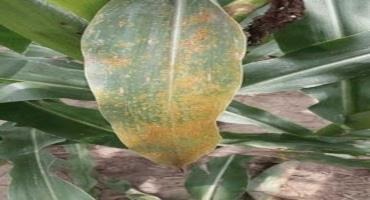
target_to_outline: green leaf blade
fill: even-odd
[[[9,190],[9,200],[73,200],[77,199],[84,200],[94,200],[94,198],[75,186],[55,176],[50,173],[50,167],[56,158],[49,154],[44,148],[57,143],[64,141],[63,139],[48,135],[34,129],[26,128],[0,128],[0,133],[4,141],[0,145],[0,157],[6,157],[6,159],[11,160],[14,166],[10,173],[12,180]],[[22,144],[23,148],[14,148],[15,146],[19,146],[20,142]]]
[[[17,52],[21,53],[25,51],[28,46],[31,42],[31,41],[12,31],[11,31],[3,26],[0,25],[0,45],[4,46]]]
[[[201,200],[213,200],[236,199],[240,198],[246,190],[247,185],[248,181],[248,177],[245,166],[248,158],[246,157],[233,155],[233,156],[212,159],[207,165],[207,169],[203,169],[199,167],[195,167],[191,172],[187,178],[185,185],[188,190],[193,198]]]
[[[97,110],[69,106],[61,103],[45,102],[17,102],[15,103],[8,103],[0,104],[0,119],[8,121],[15,122],[20,126],[33,127],[45,132],[77,142],[86,143],[98,144],[117,147],[124,147],[118,140],[108,124]]]
[[[310,134],[314,133],[310,130],[287,120],[274,115],[270,113],[260,109],[252,107],[236,101],[233,101],[227,109],[228,112],[235,114],[239,116],[244,117],[250,120],[252,124],[262,127],[271,132],[278,133],[289,133],[295,135],[303,135]]]
[[[0,87],[0,103],[33,100],[48,99],[67,98],[85,100],[93,100],[94,98],[87,84],[85,77],[84,78],[83,66],[77,62],[71,61],[63,57],[28,57],[8,51],[0,52],[0,62],[1,66],[0,71],[0,82],[4,82],[6,84]],[[46,51],[45,56],[55,55],[51,51]],[[30,49],[26,52],[31,53],[32,49]]]
[[[294,90],[322,85],[331,83],[355,77],[361,75],[370,75],[370,70],[369,66],[370,54],[369,44],[370,38],[370,32],[365,32],[344,38],[327,42],[302,49],[279,58],[251,63],[244,66],[244,71],[245,75],[244,79],[243,86],[240,92],[242,94],[246,93],[267,92]]]
[[[42,45],[61,52],[76,59],[82,59],[82,55],[80,49],[80,39],[87,24],[86,21],[69,13],[50,5],[46,1],[38,0],[31,0],[27,1],[19,0],[14,0],[10,1],[6,0],[0,0],[1,5],[0,10],[0,24],[30,40],[34,41]]]
[[[81,0],[77,1],[71,0],[48,0],[51,4],[62,7],[63,8],[74,13],[79,16],[82,17],[87,20],[91,20],[98,10],[106,4],[109,0],[93,0],[95,1],[87,0]]]

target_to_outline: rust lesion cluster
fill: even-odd
[[[204,9],[198,13],[191,15],[185,19],[182,23],[182,26],[187,27],[185,26],[191,25],[204,24],[208,23],[214,19],[215,19],[215,15],[208,10]]]
[[[100,60],[101,63],[105,65],[109,70],[113,69],[118,68],[116,69],[124,68],[128,66],[132,63],[132,60],[129,58],[124,58],[120,56],[114,55],[116,56],[113,56],[102,58]]]
[[[151,160],[163,164],[175,166],[180,168],[185,166],[200,158],[204,153],[208,153],[213,150],[214,146],[218,144],[220,140],[216,124],[213,120],[203,120],[199,121],[187,121],[182,123],[178,123],[174,128],[169,123],[168,126],[155,124],[142,124],[141,129],[142,133],[139,133],[137,129],[131,130],[128,128],[123,126],[122,124],[115,127],[114,128],[120,139],[130,148],[140,153]]]

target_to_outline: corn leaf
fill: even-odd
[[[70,12],[51,5],[47,1],[41,0],[26,0],[28,1],[20,0],[0,0],[0,24],[28,39],[55,50],[77,59],[82,59],[80,48],[80,39],[88,21],[74,15]]]
[[[0,146],[0,157],[3,159],[11,160],[13,164],[13,168],[10,173],[11,179],[12,179],[9,190],[9,200],[73,200],[77,199],[82,200],[93,200],[95,199],[77,187],[57,177],[50,172],[50,167],[56,159],[51,154],[43,149],[49,146],[64,141],[63,139],[43,133],[35,129],[25,128],[16,128],[6,127],[4,128],[0,128],[0,134],[3,140]]]
[[[249,63],[244,66],[244,77],[243,86],[239,93],[255,93],[294,90],[312,87],[336,82],[360,76],[370,75],[370,69],[369,65],[370,59],[370,32],[365,32],[343,38],[322,43],[293,52],[279,58]]]
[[[0,25],[0,45],[21,53],[22,52],[27,48],[31,41],[12,31]]]
[[[246,162],[249,158],[245,156],[239,156],[231,155],[233,156],[219,158],[215,158],[208,162],[204,169],[198,166],[193,168],[191,172],[188,176],[185,185],[187,189],[191,195],[194,199],[205,200],[211,200],[240,199],[246,190],[248,182],[248,177],[246,167]]]
[[[224,132],[226,133],[222,133],[223,139],[222,144],[235,145],[249,147],[263,148],[268,149],[281,150],[301,152],[303,156],[306,152],[312,152],[326,154],[332,153],[333,154],[343,154],[355,156],[365,156],[369,155],[370,151],[369,149],[370,145],[367,144],[363,137],[322,137],[315,135],[300,136],[296,135],[288,134],[278,134],[268,133],[250,134],[230,133]]]
[[[90,90],[84,77],[83,66],[77,62],[71,61],[63,57],[54,57],[56,54],[52,52],[48,51],[50,53],[43,53],[43,55],[53,57],[29,57],[9,51],[0,52],[0,81],[7,84],[0,86],[0,103],[21,101],[47,99],[68,98],[84,100],[93,100],[94,98]],[[32,49],[28,49],[25,54],[32,54]]]
[[[289,133],[295,135],[301,135],[310,134],[314,133],[310,130],[287,120],[274,115],[268,112],[258,108],[252,107],[242,103],[235,101],[233,101],[227,109],[228,113],[239,117],[239,118],[244,118],[245,120],[249,120],[250,124],[256,125],[270,132],[275,133]]]
[[[241,60],[245,52],[246,43],[244,35],[237,23],[230,18],[217,4],[210,0],[187,1],[180,0],[172,1],[163,0],[157,1],[148,0],[140,1],[118,0],[111,0],[94,18],[85,32],[82,42],[82,47],[85,59],[85,68],[89,84],[96,98],[103,116],[108,120],[119,137],[128,147],[159,163],[181,167],[190,163],[214,149],[220,138],[215,122],[218,116],[225,108],[240,85],[241,71]]]
[[[97,110],[76,107],[54,102],[18,102],[16,103],[8,103],[0,104],[0,119],[7,121],[15,122],[20,126],[33,127],[48,133],[76,142],[98,144],[119,147],[124,147],[118,140],[108,124]]]
[[[77,1],[73,0],[46,0],[49,2],[53,5],[61,7],[66,10],[70,11],[79,16],[87,20],[91,20],[98,10],[106,4],[109,0],[93,0],[95,1],[87,0],[81,0]]]

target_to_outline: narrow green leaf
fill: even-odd
[[[370,154],[369,146],[361,145],[363,141],[363,138],[347,137],[324,137],[315,135],[305,136],[300,136],[288,134],[273,134],[269,133],[263,134],[250,134],[230,133],[222,133],[223,139],[222,144],[235,145],[241,146],[263,148],[280,150],[295,151],[306,152],[327,153],[346,154],[355,156],[366,155]]]
[[[119,147],[123,147],[124,146],[120,143],[108,124],[97,110],[69,106],[61,103],[45,102],[18,102],[16,103],[8,103],[0,104],[0,119],[8,121],[15,122],[20,126],[33,127],[48,133],[77,142],[84,143],[88,143]]]
[[[277,91],[294,90],[327,84],[355,77],[361,75],[361,76],[370,75],[370,70],[369,66],[370,58],[370,32],[366,32],[333,41],[327,42],[313,46],[291,53],[279,58],[256,62],[251,63],[244,66],[244,77],[243,86],[240,93],[269,92]]]
[[[364,130],[353,131],[349,133],[344,134],[346,135],[344,136],[352,137],[360,139],[367,140],[370,138],[370,129],[366,129]]]
[[[28,1],[20,0],[0,0],[1,7],[0,8],[0,24],[30,40],[34,41],[42,45],[61,52],[76,59],[82,59],[80,48],[80,39],[87,24],[85,20],[73,15],[69,12],[64,11],[61,9],[51,5],[47,1],[41,0],[26,0]]]
[[[260,109],[246,105],[236,101],[233,101],[226,110],[230,113],[232,113],[245,118],[249,120],[253,124],[261,127],[271,132],[280,133],[290,133],[296,135],[312,134],[313,132],[306,128],[284,119],[274,115],[270,113]]]
[[[243,154],[253,156],[259,155],[275,157],[284,160],[290,160],[309,161],[341,166],[359,168],[370,168],[370,160],[368,157],[369,153],[368,149],[370,148],[368,142],[360,142],[368,139],[370,134],[368,132],[354,132],[342,137],[322,137],[312,136],[308,138],[304,138],[285,134],[280,135],[274,134],[241,134],[223,133],[224,141],[223,143],[229,145],[236,145],[245,147],[247,151],[243,152]],[[265,151],[267,153],[261,154],[256,153],[256,151],[260,153]]]
[[[13,168],[10,173],[12,179],[9,190],[9,200],[77,200],[95,200],[93,198],[82,190],[50,173],[50,167],[56,159],[49,153],[43,149],[50,145],[64,141],[65,140],[54,136],[47,135],[35,129],[25,128],[1,128],[0,133],[3,142],[0,145],[0,157],[11,160],[13,164]]]
[[[17,52],[23,52],[27,48],[31,41],[12,31],[0,25],[0,45],[4,46]]]
[[[315,132],[316,135],[325,136],[339,136],[346,132],[346,130],[339,124],[334,123],[322,128]]]
[[[248,182],[248,177],[246,167],[246,162],[249,158],[245,156],[237,156],[233,155],[228,157],[218,158],[213,159],[207,163],[206,168],[198,167],[194,167],[191,172],[187,178],[185,185],[187,189],[194,199],[203,200],[215,200],[238,199],[242,196],[246,189]]]
[[[89,0],[81,0],[77,1],[73,0],[46,0],[49,2],[53,5],[59,6],[67,10],[72,12],[81,17],[82,17],[87,20],[91,20],[98,10],[106,4],[109,0],[93,0],[95,1]]]
[[[60,59],[67,59],[67,56],[59,52],[53,50],[49,48],[35,44],[30,44],[26,51],[24,52],[23,53],[24,56],[29,57],[36,57],[49,58],[53,58],[57,60],[57,58]],[[71,62],[71,64],[73,63],[77,63],[75,62]]]
[[[31,100],[64,98],[68,98],[84,100],[93,100],[94,98],[87,85],[86,78],[85,80],[82,64],[71,61],[65,58],[55,57],[48,58],[40,57],[28,57],[9,51],[0,52],[0,82],[10,83],[7,85],[0,86],[0,103]],[[32,54],[29,50],[26,54]],[[50,56],[50,54],[46,54],[46,56]]]

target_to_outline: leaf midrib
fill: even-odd
[[[52,199],[53,200],[58,200],[58,198],[55,192],[47,175],[46,171],[43,166],[39,152],[38,145],[39,147],[38,142],[36,136],[36,131],[37,130],[33,129],[31,131],[31,136],[33,147],[34,150],[33,150],[38,168],[46,186],[49,192]]]
[[[186,2],[186,0],[175,0],[175,2],[174,21],[172,23],[172,29],[170,47],[170,57],[168,79],[169,79],[168,88],[168,104],[171,105],[174,88],[173,89],[175,70],[175,66],[177,59],[180,40],[181,34],[181,30],[182,30],[181,26],[183,15],[184,9],[184,5]]]
[[[97,125],[87,122],[78,120],[74,118],[59,113],[46,108],[35,104],[30,102],[24,102],[27,104],[31,106],[44,111],[60,117],[66,119],[76,122],[80,124],[81,124],[95,128],[106,132],[111,132],[113,134],[112,130],[97,126]]]
[[[201,200],[212,200],[216,192],[217,187],[218,187],[220,182],[226,171],[235,157],[235,155],[231,155],[233,156],[230,156],[220,170],[220,171],[213,182],[212,183],[209,188],[211,188],[205,193],[205,197],[204,195]]]

